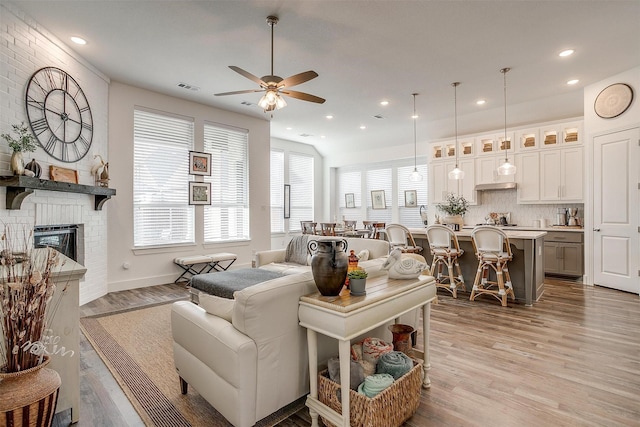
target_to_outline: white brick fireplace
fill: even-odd
[[[41,68],[51,66],[61,68],[76,79],[87,96],[92,112],[94,124],[94,134],[91,147],[86,157],[75,163],[62,163],[47,155],[41,147],[33,153],[26,153],[25,162],[33,158],[42,166],[42,179],[49,179],[49,166],[53,165],[78,170],[80,184],[94,185],[94,180],[90,173],[95,155],[100,155],[108,162],[108,103],[109,79],[61,41],[28,17],[14,5],[2,2],[0,6],[0,57],[2,65],[2,74],[0,80],[0,133],[12,133],[11,125],[27,121],[25,102],[25,87],[31,75]],[[6,187],[0,187],[0,224],[23,224],[28,227],[48,225],[77,224],[82,226],[83,241],[78,243],[87,272],[80,284],[80,305],[107,294],[107,213],[109,202],[105,203],[103,210],[94,210],[94,195],[71,193],[37,189],[23,201],[20,209],[8,210],[6,204]],[[6,143],[0,143],[0,175],[11,175],[9,161],[11,153]]]

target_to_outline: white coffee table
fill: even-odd
[[[430,304],[436,297],[435,279],[431,276],[420,276],[415,279],[401,280],[388,278],[387,274],[367,279],[366,296],[352,297],[347,292],[340,296],[330,297],[323,296],[319,293],[301,296],[299,306],[299,315],[300,325],[307,328],[310,378],[310,393],[306,401],[312,420],[312,427],[317,427],[319,415],[338,426],[349,427],[350,421],[349,393],[341,393],[342,413],[341,415],[319,401],[318,396],[318,379],[317,332],[339,340],[340,380],[342,390],[349,390],[350,350],[351,345],[350,340],[392,320],[396,321],[401,315],[419,307],[423,309],[424,365],[423,388],[430,388],[428,373],[430,368],[429,347],[430,313]]]

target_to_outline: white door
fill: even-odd
[[[593,197],[594,207],[593,227],[594,259],[594,283],[600,285],[638,294],[640,294],[640,240],[639,236],[640,216],[640,189],[638,188],[640,181],[639,167],[640,161],[640,128],[594,137],[594,193]]]

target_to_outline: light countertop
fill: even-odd
[[[517,227],[502,227],[501,230],[511,239],[518,239],[533,240],[545,236],[548,232],[544,230],[524,230]],[[468,228],[464,226],[462,230],[455,232],[458,237],[470,237],[474,227]],[[414,237],[426,236],[425,228],[409,228]]]

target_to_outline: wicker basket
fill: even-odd
[[[413,359],[414,366],[409,372],[397,380],[389,387],[371,399],[350,389],[350,426],[355,427],[399,427],[415,413],[419,406],[422,381],[422,365]],[[340,384],[331,381],[328,377],[328,371],[324,370],[318,374],[318,397],[321,402],[340,414],[342,410],[340,397],[338,392],[341,388]],[[336,427],[331,423],[321,417],[323,422],[327,426]]]

